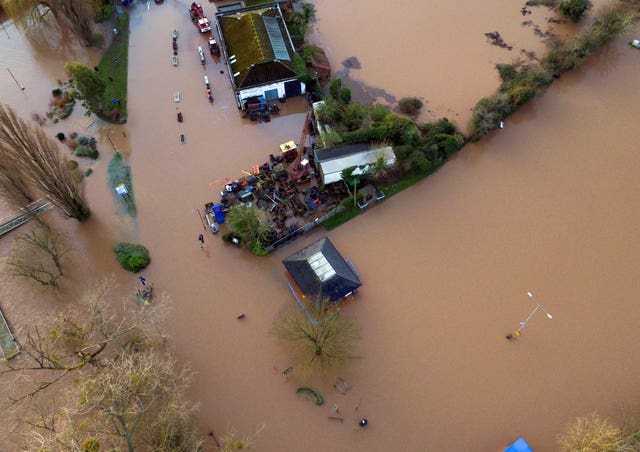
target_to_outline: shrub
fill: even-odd
[[[334,78],[330,80],[329,85],[329,92],[331,97],[335,99],[339,99],[339,93],[342,85],[342,81],[338,78]]]
[[[58,118],[61,119],[65,119],[70,116],[73,111],[74,105],[72,104],[67,104],[58,115]]]
[[[86,177],[92,174],[93,173],[93,169],[91,168],[87,168],[84,175],[86,176],[84,177]]]
[[[341,88],[339,91],[338,98],[341,103],[345,105],[349,104],[351,101],[352,94],[350,88]]]
[[[78,168],[74,170],[73,170],[71,174],[71,175],[73,179],[76,183],[81,183],[85,176],[83,172],[79,169]]]
[[[389,130],[385,125],[381,125],[375,127],[359,129],[351,132],[346,133],[343,138],[343,142],[347,144],[351,144],[375,141],[383,141],[390,138]]]
[[[364,117],[365,116],[364,109],[361,104],[354,103],[347,106],[344,111],[343,116],[343,122],[349,131],[353,131],[361,128],[363,123]]]
[[[52,95],[55,97],[61,96],[62,94],[62,90],[58,88],[56,88],[52,90]]]
[[[394,148],[395,155],[396,155],[398,159],[403,160],[410,156],[413,151],[413,147],[409,145],[402,145]]]
[[[96,10],[96,22],[100,23],[106,21],[111,15],[113,11],[113,6],[110,4],[101,4]],[[95,41],[95,36],[94,39]]]
[[[560,13],[574,22],[578,22],[582,17],[587,10],[591,8],[592,5],[590,0],[560,0],[557,8]]]
[[[416,97],[405,97],[399,100],[399,108],[400,112],[412,118],[416,118],[420,113],[423,106],[422,100]]]
[[[89,136],[82,135],[77,137],[77,141],[80,145],[85,146],[91,147],[95,147],[97,142],[95,138],[90,136]]]
[[[91,147],[80,145],[75,149],[74,153],[76,156],[83,157],[88,157],[92,159],[97,159],[99,154],[97,150],[97,149]]]
[[[260,256],[264,256],[268,254],[267,250],[266,250],[263,245],[260,241],[256,241],[252,243],[251,248],[251,252],[255,255]]]
[[[126,242],[121,242],[115,245],[113,249],[120,264],[125,270],[136,273],[148,266],[151,261],[148,251],[144,246],[137,244]]]
[[[470,128],[470,139],[475,142],[481,137],[498,128],[500,121],[510,115],[514,110],[511,100],[508,94],[504,93],[498,93],[488,97],[484,98],[479,101],[473,109],[473,115]]]
[[[78,162],[74,160],[67,160],[65,164],[66,167],[70,170],[75,170],[77,167],[78,169]]]

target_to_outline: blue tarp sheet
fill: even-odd
[[[504,450],[504,452],[534,452],[531,448],[523,438],[520,438]]]

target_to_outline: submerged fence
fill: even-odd
[[[329,218],[344,210],[343,206],[339,205],[332,209],[323,216],[315,218],[314,221],[307,223],[283,237],[275,241],[267,247],[265,247],[267,252],[271,252],[280,247],[290,242],[320,225]]]

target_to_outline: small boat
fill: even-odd
[[[178,31],[177,29],[173,29],[172,34],[172,39],[175,40],[177,39],[178,35]]]
[[[178,58],[175,54],[173,57],[172,55],[172,65],[174,66],[178,66]]]
[[[200,60],[203,65],[207,62],[206,61],[205,57],[204,52],[201,46],[198,46],[198,51]]]
[[[177,115],[177,121],[181,123],[183,122],[183,116],[181,112],[178,112]]]
[[[640,50],[640,40],[636,39],[635,39],[630,42],[629,41],[629,46],[630,45],[635,48],[639,50]]]
[[[174,91],[173,96],[174,102],[179,102],[180,100],[180,92],[178,91]]]
[[[186,140],[185,136],[182,132],[181,134],[180,132],[179,137],[180,144],[185,144]]]

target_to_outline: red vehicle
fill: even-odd
[[[191,18],[194,23],[198,28],[201,33],[210,32],[211,30],[211,25],[209,19],[204,15],[202,5],[194,2],[190,5],[189,11]]]

